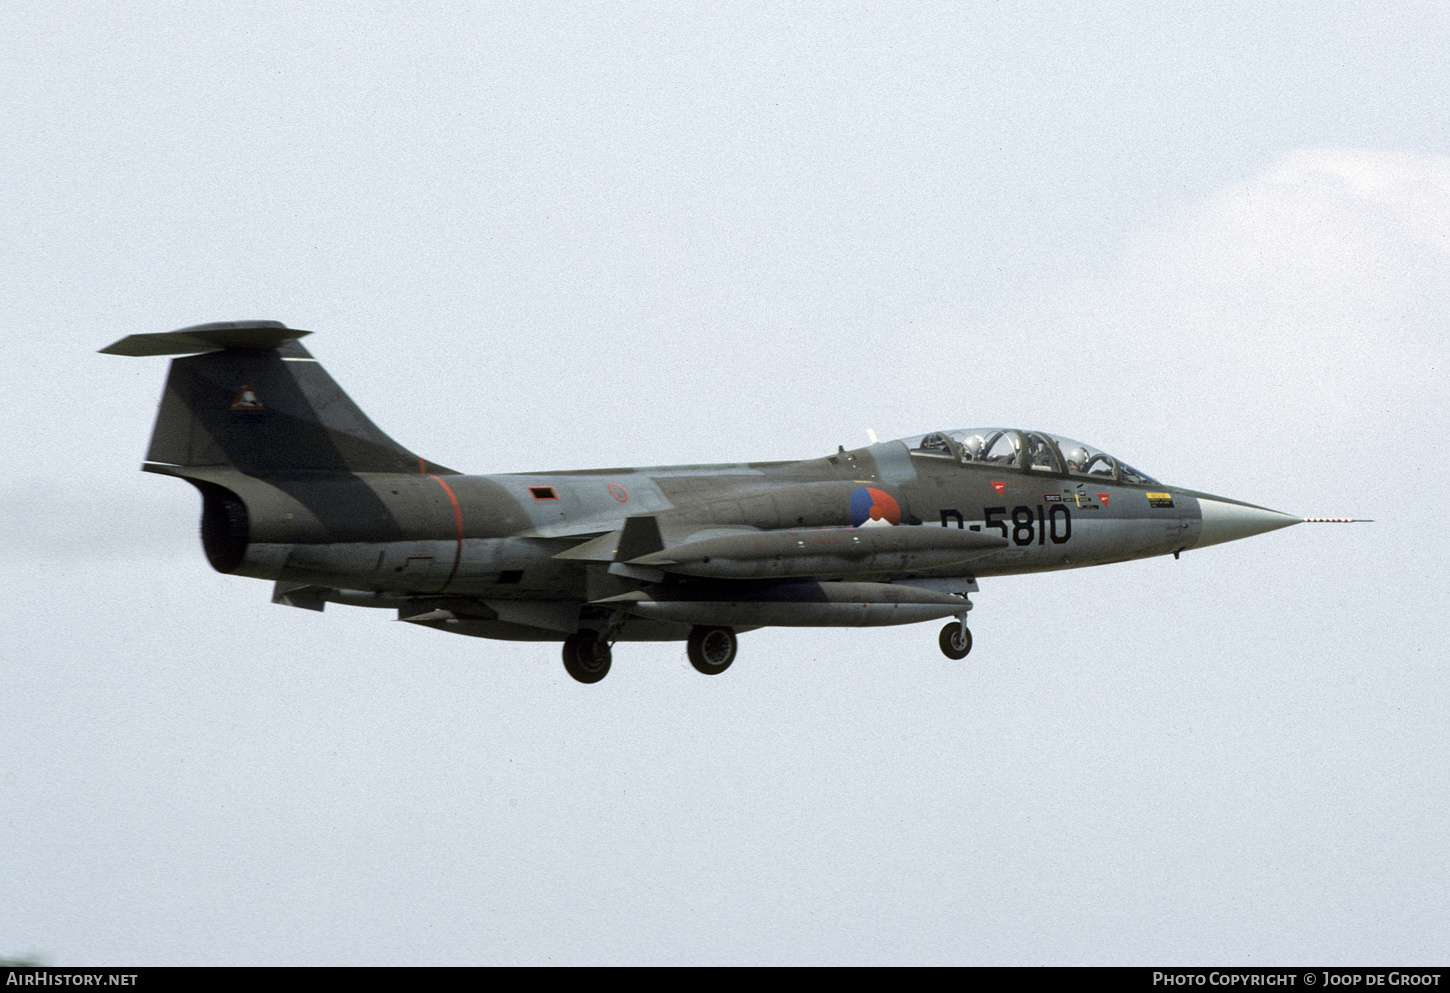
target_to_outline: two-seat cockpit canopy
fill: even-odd
[[[901,439],[913,457],[946,459],[967,465],[979,464],[1020,471],[1060,474],[1133,484],[1161,485],[1155,480],[1098,449],[1074,440],[1043,432],[998,428],[978,428],[935,432],[923,436]]]

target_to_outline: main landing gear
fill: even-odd
[[[737,638],[732,628],[724,627],[694,626],[691,631],[687,643],[687,652],[690,662],[697,671],[709,675],[716,675],[725,671],[734,660],[737,650]]]
[[[563,659],[566,670],[572,677],[582,683],[591,684],[602,680],[609,672],[612,661],[612,651],[610,645],[601,639],[599,633],[591,629],[583,629],[565,639],[563,646]]]
[[[565,639],[562,654],[565,668],[571,677],[582,683],[591,684],[600,681],[608,674],[612,659],[611,645],[605,639],[610,628],[603,633],[590,629],[583,629]],[[709,675],[717,675],[723,672],[732,664],[737,652],[737,637],[733,629],[728,627],[695,626],[691,631],[687,643],[687,653],[691,663],[699,672]]]

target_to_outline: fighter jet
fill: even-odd
[[[321,612],[328,603],[396,610],[399,620],[445,632],[502,640],[560,642],[566,672],[585,684],[607,675],[616,642],[684,640],[692,666],[706,675],[723,673],[736,658],[738,634],[766,626],[881,626],[951,619],[940,631],[939,648],[950,659],[963,659],[973,647],[967,621],[978,578],[1076,568],[1179,553],[1299,524],[1303,519],[1240,501],[1164,484],[1091,445],[1041,431],[999,427],[943,430],[798,461],[475,475],[458,473],[408,451],[376,427],[298,341],[309,334],[273,320],[203,324],[168,333],[131,335],[100,351],[127,356],[182,355],[172,361],[143,470],[186,479],[202,496],[201,542],[210,565],[222,573],[275,581],[273,602]]]

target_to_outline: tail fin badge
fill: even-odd
[[[265,409],[256,392],[249,382],[244,380],[230,406],[231,411],[261,411]]]

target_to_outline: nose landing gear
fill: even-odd
[[[939,637],[939,644],[944,656],[954,660],[961,660],[969,654],[972,646],[972,637],[967,625],[967,620],[973,605],[968,601],[957,622],[947,624],[942,630]]]
[[[962,608],[955,622],[949,623],[941,630],[939,637],[939,647],[946,657],[953,660],[961,660],[970,653],[972,646],[972,636],[968,628],[968,616],[974,605],[969,598],[969,594],[977,592],[978,588],[975,578],[969,577],[962,577],[957,579],[941,581],[946,591],[954,594],[962,599]]]
[[[961,660],[969,654],[972,646],[972,636],[966,625],[964,616],[962,621],[947,624],[941,631],[939,638],[939,644],[944,656],[954,660]]]

